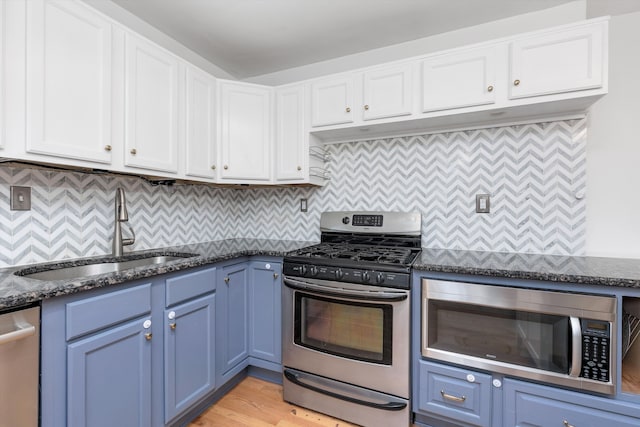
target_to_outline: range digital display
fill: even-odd
[[[383,215],[353,215],[352,221],[352,225],[355,226],[378,227],[382,227],[383,223]]]

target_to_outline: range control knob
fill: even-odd
[[[309,270],[310,277],[311,276],[316,276],[318,273],[318,268],[315,266],[311,266]]]
[[[335,272],[335,276],[337,280],[341,280],[344,276],[344,274],[342,270],[341,269],[337,269]]]
[[[385,279],[385,277],[383,273],[378,273],[376,276],[376,283],[380,284],[384,283]]]
[[[370,273],[368,271],[364,271],[362,274],[362,282],[366,283],[370,282],[371,278]]]
[[[307,267],[305,265],[301,265],[300,268],[300,272],[301,276],[306,276],[307,272]]]
[[[342,218],[342,223],[345,224],[349,224],[350,222],[350,218],[347,216],[346,216]]]

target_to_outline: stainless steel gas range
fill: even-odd
[[[377,212],[326,212],[321,215],[321,243],[289,254],[284,258],[283,329],[284,400],[351,422],[370,427],[407,426],[410,422],[409,394],[411,265],[420,251],[421,218],[419,213]]]

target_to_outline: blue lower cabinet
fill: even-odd
[[[249,353],[248,344],[248,274],[246,261],[236,264],[228,265],[218,269],[218,286],[216,290],[216,316],[215,320],[216,330],[216,384],[221,386],[241,371],[247,366]]]
[[[140,427],[151,426],[151,394],[152,390],[151,371],[151,336],[148,329],[144,327],[144,319],[139,319],[107,330],[69,344],[67,350],[67,427],[102,427],[123,426]]]
[[[164,356],[165,368],[165,422],[168,423],[202,398],[215,389],[215,295],[209,295],[165,310],[164,341],[165,352]]]
[[[488,427],[492,425],[491,411],[492,405],[492,395],[491,376],[485,374],[425,361],[419,361],[419,385],[417,401],[413,403],[417,411],[426,415],[474,426]]]
[[[249,296],[249,353],[251,357],[257,359],[251,363],[259,363],[264,360],[263,367],[281,371],[281,282],[281,263],[255,261],[250,263]]]
[[[532,427],[536,426],[543,427],[551,426],[566,427],[570,426],[583,427],[636,427],[640,426],[640,412],[636,407],[632,407],[621,402],[616,402],[606,398],[523,382],[518,380],[504,379],[504,426]],[[637,417],[632,416],[634,412]]]

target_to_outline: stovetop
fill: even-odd
[[[320,243],[320,244],[300,249],[288,255],[290,257],[307,259],[311,262],[324,262],[324,264],[330,264],[335,260],[351,261],[357,265],[361,262],[381,264],[400,265],[406,266],[412,264],[420,250],[419,248],[410,248],[379,246],[363,245],[344,243]]]

